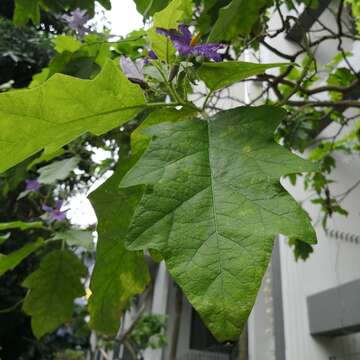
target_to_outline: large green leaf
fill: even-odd
[[[264,73],[268,69],[284,65],[280,63],[266,64],[259,64],[247,62],[237,61],[229,61],[231,62],[214,63],[210,63],[210,62],[202,64],[198,71],[198,75],[205,83],[209,89],[213,90],[217,90],[224,87],[228,86],[252,76]]]
[[[0,253],[0,276],[4,274],[6,272],[13,269],[19,264],[27,257],[41,246],[43,245],[44,241],[40,239],[39,239],[35,242],[29,243],[25,245],[21,248],[9,254],[5,255]]]
[[[156,29],[159,27],[168,29],[177,28],[180,22],[190,18],[191,20],[191,14],[192,4],[191,0],[172,0],[166,8],[159,12],[154,15],[153,26],[148,30],[149,37],[151,41],[151,46],[159,58],[164,60],[168,60],[175,55],[175,49],[167,37],[160,35],[156,33]]]
[[[144,99],[141,89],[136,85],[130,83],[114,62],[108,61],[101,73],[93,80],[83,80],[60,74],[56,74],[41,86],[28,90],[22,90],[0,94],[0,173],[35,153],[43,149],[45,154],[51,154],[80,135],[88,131],[98,135],[124,123],[135,115],[144,103]]]
[[[90,197],[98,218],[98,239],[96,255],[96,262],[90,285],[92,294],[89,300],[89,309],[92,326],[97,330],[110,335],[116,335],[119,328],[121,314],[127,306],[131,297],[142,292],[149,280],[147,266],[144,260],[143,252],[133,252],[126,250],[125,245],[126,233],[134,210],[142,195],[142,187],[136,187],[125,189],[120,189],[119,184],[124,174],[132,164],[132,161],[125,157],[121,157],[119,166],[110,179],[93,193]]]
[[[237,339],[252,307],[264,273],[268,265],[275,236],[279,233],[313,243],[317,240],[308,216],[283,188],[278,180],[284,175],[314,170],[313,164],[298,157],[274,142],[273,132],[286,113],[279,109],[265,106],[256,108],[244,107],[221,112],[207,121],[196,119],[172,123],[163,123],[147,129],[148,134],[155,137],[142,157],[124,177],[121,186],[131,186],[147,184],[147,190],[138,207],[128,233],[128,248],[135,250],[149,248],[157,249],[165,259],[168,269],[215,336],[221,341]]]
[[[30,289],[25,299],[23,310],[32,317],[31,322],[34,334],[38,339],[45,334],[53,331],[62,324],[72,319],[73,303],[75,298],[85,295],[85,291],[81,282],[81,278],[87,276],[87,270],[77,256],[71,252],[66,250],[57,250],[52,252],[42,259],[39,269],[26,278],[22,285]]]
[[[232,0],[231,3],[220,10],[218,18],[209,36],[209,42],[213,42],[225,40],[231,40],[239,35],[247,36],[258,19],[260,11],[267,5],[270,5],[272,2],[268,0]]]

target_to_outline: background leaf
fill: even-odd
[[[127,189],[120,189],[119,184],[124,174],[134,162],[126,157],[120,157],[120,164],[110,179],[93,193],[91,194],[90,199],[94,207],[98,220],[97,230],[99,235],[96,254],[96,262],[91,281],[90,287],[92,294],[89,300],[89,309],[92,326],[97,330],[109,335],[116,335],[119,329],[121,314],[127,307],[131,298],[135,295],[141,293],[149,281],[149,275],[143,252],[132,252],[125,249],[125,239],[127,230],[136,205],[142,196],[141,186]]]
[[[27,277],[22,285],[30,289],[23,305],[23,310],[32,317],[31,321],[33,332],[38,339],[45,334],[53,331],[63,323],[71,320],[73,308],[73,303],[76,298],[85,295],[85,291],[81,282],[81,278],[87,276],[87,270],[78,257],[70,251],[62,250],[57,250],[52,252],[42,259],[39,269]]]
[[[205,83],[208,88],[212,90],[217,90],[224,87],[231,85],[247,78],[264,73],[268,69],[285,65],[281,63],[265,64],[259,64],[247,62],[237,61],[228,61],[230,62],[214,63],[210,63],[210,62],[202,64],[198,71],[198,75]]]
[[[74,229],[70,229],[65,231],[56,232],[52,238],[52,240],[64,240],[69,246],[73,246],[82,247],[86,249],[91,250],[94,248],[94,238],[91,231],[86,230]]]
[[[79,156],[52,162],[51,164],[41,167],[38,171],[39,174],[38,181],[43,184],[52,184],[59,180],[63,180],[67,178],[77,167],[80,161]]]
[[[221,112],[207,122],[197,119],[171,123],[163,123],[147,129],[147,133],[155,137],[148,149],[137,163],[124,177],[121,186],[149,185],[136,211],[128,235],[129,248],[134,250],[152,248],[160,251],[172,276],[182,288],[185,294],[219,341],[237,340],[253,304],[271,255],[274,238],[279,233],[297,238],[309,243],[316,242],[316,236],[307,215],[282,187],[279,182],[280,177],[287,174],[315,170],[313,164],[298,157],[274,142],[274,130],[286,114],[279,108],[265,107],[243,107]]]
[[[145,102],[142,92],[138,86],[130,83],[114,63],[109,61],[98,76],[93,80],[83,80],[60,74],[56,74],[49,80],[42,85],[30,90],[22,90],[0,94],[0,151],[2,155],[0,161],[0,173],[33,154],[43,149],[45,154],[51,154],[61,147],[87,131],[99,135],[113,128],[122,124],[134,116]]]
[[[220,10],[218,19],[213,27],[208,40],[210,42],[218,42],[224,40],[231,40],[239,35],[247,36],[258,19],[260,11],[263,8],[268,4],[270,4],[269,0],[258,0],[254,1],[244,0],[233,0],[231,3]]]

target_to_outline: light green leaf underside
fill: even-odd
[[[263,64],[259,64],[247,62],[235,61],[228,61],[230,62],[214,63],[205,63],[199,68],[198,73],[199,77],[203,80],[209,89],[213,90],[217,90],[224,87],[228,86],[252,76],[258,75],[264,73],[268,69],[284,65],[283,63]]]
[[[172,124],[163,123],[146,130],[155,137],[145,154],[124,177],[121,186],[133,186],[148,183],[148,189],[145,193],[136,211],[128,233],[128,245],[130,250],[150,248],[159,250],[164,259],[171,274],[181,287],[189,300],[202,317],[213,334],[221,341],[237,339],[255,301],[256,295],[270,258],[274,238],[278,233],[296,237],[310,243],[316,242],[316,237],[307,215],[283,188],[279,182],[280,177],[287,174],[314,170],[313,164],[294,155],[274,142],[273,135],[275,129],[284,116],[284,112],[276,108],[266,107],[253,108],[243,107],[219,113],[208,122],[196,119],[183,121]]]
[[[44,241],[40,239],[35,242],[24,245],[23,247],[19,249],[14,251],[8,255],[0,254],[0,276],[4,274],[6,272],[13,269],[18,265],[27,257],[41,246],[43,245]]]
[[[66,179],[70,175],[72,171],[76,169],[80,161],[79,157],[76,156],[71,158],[61,160],[53,162],[50,164],[40,168],[38,171],[39,174],[38,181],[43,184],[52,184],[57,181]]]
[[[23,283],[23,286],[30,289],[25,299],[23,310],[32,317],[31,322],[34,335],[38,338],[57,329],[63,323],[71,320],[72,317],[73,305],[75,298],[85,295],[84,289],[80,280],[87,275],[87,269],[77,257],[76,255],[69,251],[63,250],[55,250],[42,259],[39,269],[28,276]]]
[[[108,61],[99,75],[94,80],[83,80],[60,74],[56,74],[41,86],[28,90],[21,90],[0,94],[0,173],[13,166],[40,150],[45,149],[44,155],[51,154],[80,135],[89,132],[98,136],[127,121],[135,115],[144,103],[144,98],[142,92],[138,86],[129,82],[114,62]]]
[[[254,1],[244,0],[233,0],[230,4],[221,9],[217,20],[213,27],[209,36],[209,42],[215,42],[225,40],[231,40],[235,38],[239,35],[246,37],[250,32],[258,19],[260,11],[265,5],[270,4],[269,0],[258,0]]]
[[[192,4],[191,0],[172,0],[166,8],[159,12],[154,15],[153,26],[148,30],[148,34],[151,42],[151,47],[155,52],[159,58],[164,60],[171,59],[175,53],[175,49],[170,42],[167,37],[160,35],[156,33],[156,29],[160,27],[168,29],[176,29],[181,21],[185,21],[187,19],[191,19],[191,14]]]
[[[76,229],[69,229],[69,230],[58,232],[56,232],[52,238],[52,240],[63,240],[70,246],[77,246],[85,248],[90,250],[94,248],[94,239],[92,234],[91,231]]]
[[[89,309],[92,327],[99,331],[109,335],[116,335],[119,328],[121,315],[128,305],[130,300],[133,296],[142,292],[149,281],[149,276],[147,266],[144,260],[143,252],[126,251],[125,244],[126,233],[135,208],[142,196],[142,187],[119,189],[119,184],[124,174],[133,163],[127,157],[121,157],[119,166],[110,179],[93,193],[90,197],[91,202],[94,207],[98,220],[98,239],[96,255],[96,262],[90,285],[92,294],[89,300]]]

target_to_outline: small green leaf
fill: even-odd
[[[43,184],[53,184],[57,181],[66,179],[77,167],[80,161],[79,157],[76,156],[71,158],[52,162],[52,163],[41,168],[38,171],[39,174],[38,181]]]
[[[57,250],[52,252],[42,259],[39,269],[28,276],[23,283],[23,286],[30,289],[25,299],[23,310],[32,317],[31,322],[34,334],[37,338],[41,338],[44,334],[52,332],[65,322],[70,321],[72,317],[73,305],[75,298],[86,295],[80,279],[87,275],[87,270],[77,256],[71,252],[63,250]]]
[[[214,25],[208,39],[209,42],[216,42],[224,40],[231,40],[239,35],[247,36],[258,19],[260,11],[268,4],[270,4],[268,0],[258,0],[254,1],[248,0],[232,0],[231,3],[220,10],[218,19]]]
[[[30,222],[28,223],[20,221],[12,221],[14,222],[0,223],[0,231],[12,229],[18,229],[23,231],[33,229],[37,229],[45,227],[43,226],[45,225],[41,222]]]
[[[279,183],[280,177],[292,173],[311,171],[315,168],[313,164],[294,155],[274,141],[274,131],[286,114],[278,108],[264,107],[242,107],[218,113],[208,121],[196,119],[156,125],[145,131],[154,138],[145,153],[123,178],[121,186],[148,185],[128,231],[128,249],[157,249],[164,258],[170,272],[217,339],[221,341],[237,339],[256,299],[256,295],[271,255],[274,238],[278,233],[310,243],[316,243],[316,236],[308,216]]]
[[[192,4],[191,0],[172,0],[166,8],[159,12],[154,15],[153,26],[148,30],[149,37],[151,41],[151,47],[155,52],[160,59],[167,60],[172,58],[175,53],[175,49],[167,37],[160,35],[156,33],[156,30],[159,26],[166,29],[177,28],[180,22],[190,18],[191,19]]]
[[[81,42],[73,37],[68,35],[60,35],[56,37],[52,40],[52,41],[55,46],[55,50],[59,53],[61,53],[65,51],[74,52],[80,49],[81,45]]]
[[[33,23],[35,25],[37,25],[40,21],[40,14],[39,1],[37,0],[16,0],[15,5],[14,17],[13,20],[15,24],[20,25],[24,25],[28,22],[29,18]]]
[[[70,246],[77,246],[82,247],[86,249],[92,250],[94,247],[94,239],[92,234],[91,231],[76,229],[71,229],[64,231],[56,232],[52,238],[52,240],[63,240]]]
[[[89,196],[98,217],[98,232],[99,236],[96,254],[96,262],[90,285],[92,294],[89,300],[89,309],[92,326],[97,330],[109,335],[116,335],[119,328],[121,315],[128,305],[131,297],[142,292],[149,281],[148,269],[142,252],[131,252],[125,249],[125,237],[134,210],[142,195],[142,187],[136,187],[125,189],[120,189],[119,184],[124,174],[133,163],[133,160],[120,156],[120,165],[109,180]]]
[[[208,88],[212,90],[217,90],[224,87],[228,86],[252,76],[262,74],[268,69],[284,65],[283,63],[263,64],[259,64],[247,62],[235,61],[228,61],[230,62],[214,63],[210,63],[210,62],[202,64],[198,71],[198,74],[201,80],[203,80]]]
[[[133,117],[145,103],[143,94],[139,86],[130,83],[114,62],[108,61],[99,75],[93,80],[83,80],[60,74],[56,74],[45,83],[33,89],[10,92],[0,94],[0,173],[44,148],[44,155],[53,153],[64,145],[88,131],[96,135],[102,134],[124,123]]]
[[[21,248],[11,253],[6,255],[2,254],[0,254],[0,276],[1,276],[6,272],[13,269],[19,264],[27,257],[45,243],[42,239],[39,239],[35,242],[26,244]]]

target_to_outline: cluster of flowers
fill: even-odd
[[[179,24],[178,30],[172,29],[157,28],[157,33],[168,37],[172,42],[179,55],[185,57],[201,57],[218,62],[222,61],[222,56],[217,52],[224,47],[222,44],[216,44],[212,43],[208,44],[197,44],[199,35],[193,36],[187,26],[183,24]],[[129,80],[142,86],[146,85],[144,74],[144,66],[149,63],[149,59],[156,60],[158,58],[154,51],[151,49],[148,53],[148,58],[140,58],[133,61],[129,58],[121,55],[120,64],[122,70]]]
[[[66,212],[61,210],[61,209],[63,205],[63,200],[59,200],[55,202],[55,206],[53,207],[49,206],[45,204],[42,205],[42,209],[46,218],[46,222],[51,223],[55,221],[59,221],[60,222],[65,220],[66,218]],[[41,185],[39,181],[35,179],[36,180],[27,180],[25,181],[26,185],[26,189],[25,189],[28,193],[35,192],[39,192],[40,190]]]

